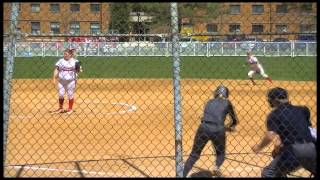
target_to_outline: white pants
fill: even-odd
[[[73,99],[74,95],[74,93],[76,86],[76,80],[59,80],[58,85],[59,99],[63,99],[64,97],[65,92],[67,92],[68,99]]]
[[[257,65],[259,70],[258,71],[252,70],[251,69],[248,73],[248,77],[251,78],[252,78],[255,73],[258,73],[265,78],[268,78],[268,76],[264,71],[263,67],[259,64]]]

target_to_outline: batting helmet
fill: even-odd
[[[226,98],[228,98],[229,94],[229,92],[228,88],[222,85],[218,86],[214,92],[214,97],[218,97],[220,95]]]
[[[274,108],[274,102],[279,103],[284,103],[288,102],[288,94],[287,90],[284,89],[279,87],[275,87],[268,91],[267,98],[268,96],[268,101],[272,108],[273,106]]]

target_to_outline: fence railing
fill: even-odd
[[[83,42],[17,42],[14,53],[15,57],[49,56],[62,56],[64,48],[69,47],[76,48],[79,56],[171,56],[171,50],[172,42],[89,42],[91,43]],[[183,56],[245,56],[248,49],[252,49],[257,56],[289,56],[293,57],[298,56],[317,56],[317,42],[300,42],[292,41],[290,42],[180,42],[180,55]],[[4,44],[4,56],[7,56],[8,44]]]

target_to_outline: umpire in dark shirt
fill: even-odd
[[[203,149],[209,140],[211,140],[214,146],[215,151],[217,156],[215,165],[213,169],[214,173],[220,174],[219,168],[223,163],[225,159],[225,129],[224,122],[227,114],[231,115],[232,122],[230,126],[227,130],[234,131],[237,123],[237,118],[232,104],[228,99],[229,94],[229,90],[225,86],[221,85],[222,86],[218,86],[214,93],[214,98],[209,100],[206,105],[204,110],[204,114],[200,125],[196,133],[191,153],[184,166],[183,176],[186,177],[196,161],[198,160]]]
[[[277,134],[280,138],[282,144],[279,153],[275,154],[274,158],[270,164],[263,169],[261,177],[286,177],[291,172],[295,171],[301,166],[316,176],[316,153],[315,140],[311,135],[309,128],[311,126],[310,119],[310,112],[308,108],[303,106],[296,106],[289,103],[288,98],[288,94],[286,90],[282,88],[277,87],[272,89],[268,92],[268,101],[271,107],[275,109],[268,115],[266,124],[267,126],[267,131],[259,144],[253,146],[252,149],[256,154],[270,143]]]

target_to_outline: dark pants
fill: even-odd
[[[200,157],[202,151],[205,146],[209,140],[211,140],[213,144],[216,154],[216,166],[219,167],[222,165],[225,159],[225,132],[223,128],[221,131],[216,132],[212,132],[209,124],[202,123],[199,127],[196,133],[193,146],[190,155],[187,160],[184,167],[183,176],[186,177],[189,172],[192,168],[195,163]]]
[[[316,169],[317,165],[316,156],[316,151],[315,144],[311,142],[312,143],[307,143],[299,144],[297,143],[292,145],[288,145],[279,155],[275,157],[271,163],[266,167],[263,169],[261,177],[286,177],[287,174],[296,170],[302,166],[304,168],[316,176],[317,174]]]

